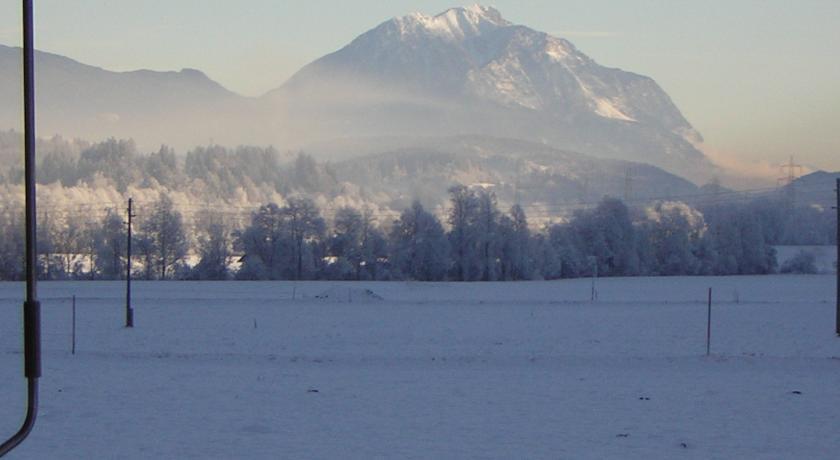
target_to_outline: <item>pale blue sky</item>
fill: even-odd
[[[777,164],[792,154],[802,163],[840,171],[840,6],[840,1],[726,0],[689,1],[669,0],[606,1],[602,0],[494,0],[488,3],[498,8],[507,19],[569,39],[599,63],[651,76],[669,93],[692,124],[705,136],[708,144],[731,158]],[[305,63],[337,49],[361,33],[387,19],[415,11],[433,15],[449,7],[474,2],[389,0],[330,1],[214,0],[36,0],[37,47],[111,70],[198,68],[227,87],[244,95],[258,95],[279,85]],[[0,0],[0,43],[19,45],[19,0]]]

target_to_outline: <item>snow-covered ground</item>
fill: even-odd
[[[10,458],[32,459],[81,458],[553,458],[837,458],[840,445],[840,339],[834,335],[834,276],[768,276],[764,277],[598,279],[598,301],[591,302],[591,280],[512,283],[341,283],[330,282],[206,283],[134,283],[136,328],[124,330],[123,283],[42,283],[44,359],[41,415],[34,433]],[[22,284],[0,284],[0,438],[16,430],[23,412],[24,387],[19,327]],[[705,357],[707,287],[714,287],[712,357]],[[71,356],[71,295],[77,295],[77,353]]]

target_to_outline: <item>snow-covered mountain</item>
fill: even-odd
[[[666,94],[651,78],[599,65],[567,41],[505,20],[496,9],[480,6],[450,9],[436,16],[413,14],[384,22],[340,50],[308,64],[280,88],[265,96],[287,111],[278,129],[289,129],[307,136],[334,137],[483,134],[523,139],[602,156],[647,162],[698,178],[698,173],[709,173],[711,166],[694,145],[703,141]]]
[[[700,183],[718,172],[695,146],[702,140],[667,95],[651,78],[599,65],[565,40],[506,20],[493,7],[453,8],[435,16],[413,14],[389,20],[358,37],[345,47],[304,67],[283,85],[260,98],[245,98],[224,88],[199,71],[161,72],[146,71],[112,72],[49,53],[37,52],[37,111],[39,136],[59,135],[97,140],[111,137],[134,138],[145,151],[166,143],[181,151],[206,143],[275,145],[282,150],[302,148],[317,156],[325,145],[335,159],[406,148],[424,149],[430,138],[460,136],[507,138],[596,156],[652,164]],[[0,129],[20,127],[20,48],[0,47]]]

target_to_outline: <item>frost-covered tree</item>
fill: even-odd
[[[36,233],[38,258],[37,262],[38,266],[37,270],[41,277],[46,280],[53,280],[55,275],[55,260],[54,235],[56,231],[55,217],[52,213],[53,209],[45,209],[40,211],[37,218]]]
[[[11,206],[2,206],[0,209],[0,280],[20,280],[24,275],[24,252],[25,248],[24,235],[23,210],[21,207]]]
[[[119,279],[124,278],[126,249],[127,242],[126,229],[123,218],[111,210],[102,220],[95,232],[95,239],[96,267],[100,277],[107,279]]]
[[[284,228],[292,244],[293,273],[296,280],[313,277],[316,271],[320,268],[321,262],[319,255],[321,249],[319,245],[324,241],[325,223],[316,205],[311,199],[294,197],[289,199],[287,205],[281,209],[280,213]]]
[[[494,281],[498,279],[500,269],[499,264],[502,254],[502,237],[499,225],[500,214],[498,210],[495,193],[488,190],[482,189],[475,195],[478,203],[473,232],[478,255],[477,260],[479,266],[480,280],[485,281]]]
[[[150,185],[152,179],[160,185],[170,189],[177,187],[179,182],[183,180],[180,171],[179,164],[174,150],[164,145],[157,152],[149,154],[142,163],[146,184]]]
[[[199,235],[197,239],[197,245],[199,261],[190,273],[190,278],[201,280],[224,280],[230,277],[228,266],[231,258],[232,236],[229,226],[225,221],[222,215],[218,213],[207,212],[199,220]]]
[[[544,275],[550,279],[561,278],[571,278],[591,275],[591,268],[587,257],[585,244],[582,240],[583,236],[577,231],[577,227],[570,224],[564,225],[554,225],[549,228],[544,250],[550,250],[554,259],[547,261],[552,263],[545,268]]]
[[[533,276],[537,278],[548,279],[556,279],[561,278],[563,266],[562,261],[551,241],[548,235],[544,233],[536,233],[530,243],[533,248]]]
[[[612,198],[604,198],[594,210],[578,212],[571,224],[572,228],[578,235],[578,241],[582,243],[580,248],[582,253],[587,256],[594,256],[597,263],[599,276],[629,276],[636,275],[639,270],[639,262],[635,244],[636,240],[635,231],[628,208],[622,201]]]
[[[237,245],[244,253],[243,265],[237,277],[241,279],[313,279],[322,267],[325,224],[317,207],[312,200],[304,198],[290,198],[286,206],[281,208],[274,204],[265,205],[252,215],[251,224],[239,234]]]
[[[438,281],[444,279],[451,263],[449,257],[449,242],[440,223],[435,216],[427,212],[418,201],[414,201],[411,207],[403,211],[392,227],[390,236],[391,244],[390,257],[395,268],[405,277],[420,281]]]
[[[646,220],[643,226],[644,232],[649,244],[644,245],[646,252],[650,251],[652,256],[650,263],[656,267],[655,273],[663,275],[692,275],[699,272],[701,264],[695,252],[705,227],[705,222],[700,214],[683,203],[673,202],[659,202],[646,210]]]
[[[132,273],[135,271],[133,265],[138,259],[142,267],[142,277],[146,280],[153,280],[156,268],[155,259],[155,250],[154,243],[150,236],[139,230],[132,235],[132,244],[133,248],[132,259]]]
[[[479,201],[475,193],[467,187],[457,184],[449,189],[451,208],[448,221],[451,227],[449,238],[453,262],[452,270],[454,279],[458,281],[468,281],[478,278],[481,274],[481,269],[477,247],[476,223],[478,218]]]
[[[387,243],[383,234],[375,225],[372,212],[368,209],[359,211],[351,207],[341,207],[336,212],[334,220],[333,230],[328,243],[328,251],[335,261],[328,269],[328,277],[338,279],[347,279],[362,280],[377,279],[380,275],[381,259],[387,256]]]
[[[283,239],[280,208],[275,204],[271,203],[260,207],[257,211],[252,214],[250,225],[240,233],[237,242],[237,246],[244,254],[241,268],[237,275],[238,279],[251,279],[256,280],[277,279],[281,278],[281,255]]]
[[[714,243],[713,252],[716,256],[713,272],[720,275],[741,274],[755,274],[772,273],[776,267],[775,249],[766,243],[760,220],[754,210],[739,204],[731,204],[724,206],[720,206],[715,213],[709,215],[707,237]]]
[[[361,258],[358,279],[362,279],[371,280],[380,279],[387,274],[382,261],[387,258],[388,252],[388,243],[385,235],[381,229],[377,226],[372,212],[369,208],[365,208],[362,212],[361,217],[361,227],[359,245]]]
[[[56,150],[44,153],[40,152],[38,156],[37,178],[38,184],[50,184],[59,182],[66,187],[74,186],[78,182],[77,159],[71,153],[65,150]]]
[[[816,258],[814,254],[810,252],[800,250],[795,256],[783,263],[780,269],[780,273],[805,274],[813,274],[817,273]]]
[[[138,166],[136,145],[132,140],[119,140],[112,138],[103,142],[95,144],[81,152],[77,167],[79,178],[90,183],[94,182],[97,176],[101,176],[113,182],[119,192],[125,192],[129,184],[135,183],[142,174],[142,169]]]
[[[500,230],[501,258],[500,268],[501,272],[501,279],[508,280],[522,280],[531,279],[537,269],[532,254],[532,239],[529,228],[526,215],[522,207],[517,204],[510,209],[510,216],[502,216],[499,225]]]
[[[341,279],[359,279],[362,266],[362,251],[363,217],[359,211],[351,207],[342,207],[335,212],[333,230],[328,243],[330,255],[335,258],[333,277]]]
[[[150,215],[142,220],[141,228],[143,235],[150,245],[152,259],[158,279],[167,279],[173,272],[176,265],[184,260],[188,247],[181,214],[175,210],[172,200],[166,196],[162,196],[152,207]]]
[[[79,258],[84,251],[84,238],[87,236],[83,224],[79,219],[68,218],[63,215],[61,220],[55,220],[53,230],[50,234],[51,240],[51,245],[54,252],[52,267],[52,279],[67,279],[72,277],[81,276],[82,266],[82,262]]]

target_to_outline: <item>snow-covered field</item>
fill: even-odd
[[[591,303],[591,280],[514,283],[336,283],[332,282],[208,283],[134,283],[136,328],[124,330],[123,283],[42,283],[44,359],[41,415],[34,433],[10,458],[33,459],[82,458],[503,458],[837,458],[840,445],[840,339],[834,335],[834,276],[770,276],[762,277],[598,279],[598,300]],[[15,431],[23,414],[24,386],[19,326],[22,284],[0,284],[0,438]],[[705,357],[707,287],[714,287],[712,357]],[[71,295],[77,295],[77,353],[71,356]]]

